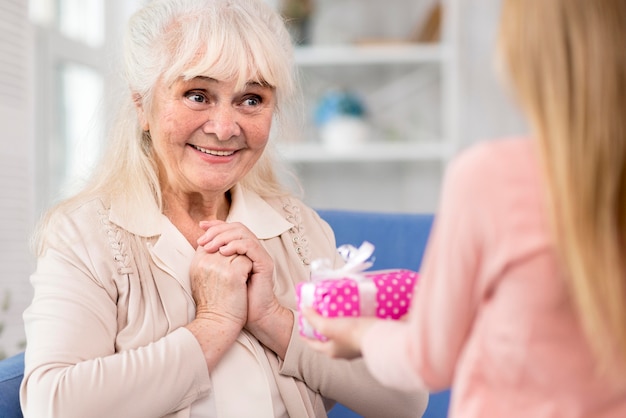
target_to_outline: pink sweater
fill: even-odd
[[[452,387],[450,417],[505,418],[582,417],[626,417],[626,367],[620,382],[610,381],[594,374],[594,362],[577,321],[551,242],[542,192],[538,159],[530,139],[507,139],[474,146],[450,164],[444,184],[441,204],[426,253],[409,322],[381,322],[365,334],[363,355],[372,373],[385,384],[402,388],[425,386],[434,391]]]

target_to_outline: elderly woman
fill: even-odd
[[[31,279],[36,295],[24,315],[27,336],[26,371],[20,395],[26,417],[323,417],[336,400],[367,417],[419,416],[426,406],[427,392],[405,393],[382,388],[367,372],[363,362],[334,361],[308,348],[299,337],[294,319],[296,283],[309,277],[309,261],[316,258],[336,259],[334,236],[329,226],[278,183],[268,146],[270,132],[285,135],[286,116],[295,92],[290,38],[279,16],[261,0],[161,0],[152,2],[132,17],[126,39],[126,73],[130,91],[110,139],[110,148],[84,190],[48,212],[37,234],[38,266]]]

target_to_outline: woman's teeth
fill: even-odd
[[[195,145],[190,145],[194,148],[199,151],[209,155],[218,156],[229,156],[235,153],[233,152],[235,151],[225,151],[211,150],[200,147]]]

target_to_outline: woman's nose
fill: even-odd
[[[225,141],[233,137],[239,136],[241,133],[241,129],[238,122],[238,114],[232,106],[226,105],[221,105],[214,108],[210,114],[210,115],[203,127],[203,131],[207,134],[212,134],[216,135],[217,139],[221,141]]]

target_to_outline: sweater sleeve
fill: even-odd
[[[484,209],[489,207],[490,189],[481,185],[483,154],[480,149],[464,153],[449,165],[444,181],[440,205],[429,240],[409,316],[408,322],[381,322],[374,325],[364,336],[363,355],[370,370],[381,382],[392,387],[406,389],[425,387],[433,391],[443,390],[451,386],[457,362],[471,329],[476,313],[479,299],[476,283],[480,268],[482,234],[492,228]],[[387,341],[384,345],[379,341]]]

